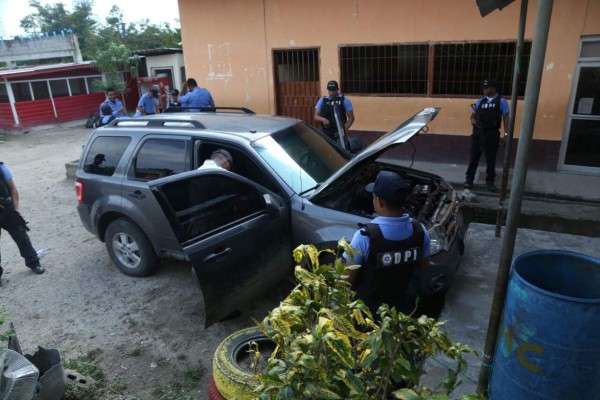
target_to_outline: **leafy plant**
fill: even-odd
[[[255,390],[259,399],[403,399],[407,400],[430,399],[449,399],[448,395],[460,384],[458,377],[468,367],[462,354],[475,352],[465,345],[452,343],[447,334],[440,327],[444,324],[424,315],[418,318],[402,314],[384,304],[378,310],[379,318],[375,319],[362,301],[353,299],[355,295],[346,279],[348,270],[359,266],[346,267],[344,260],[337,256],[333,264],[321,264],[321,258],[337,254],[332,250],[318,251],[313,245],[302,245],[294,250],[294,261],[306,264],[295,268],[295,276],[299,283],[283,301],[259,325],[264,334],[274,341],[276,347],[263,373],[259,375],[261,383]],[[455,369],[448,369],[447,378],[434,391],[421,385],[422,367],[426,358],[444,353],[456,363]],[[344,239],[338,243],[338,249],[351,255],[356,252]],[[480,398],[476,396],[464,396],[463,400]]]
[[[3,325],[7,318],[7,314],[5,308],[2,306],[0,306],[0,328],[2,328],[2,324]],[[0,341],[8,341],[9,338],[12,333],[12,329],[8,329],[4,332],[0,331]]]

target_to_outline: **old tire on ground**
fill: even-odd
[[[149,240],[139,227],[129,220],[124,218],[119,218],[110,223],[105,232],[105,242],[109,255],[116,266],[125,274],[130,276],[139,277],[147,276],[157,269],[160,261],[153,248]]]
[[[256,398],[256,394],[252,392],[259,384],[257,377],[251,373],[243,370],[238,363],[241,356],[247,356],[248,344],[251,342],[258,342],[259,349],[274,346],[273,342],[267,337],[256,327],[251,327],[235,332],[219,344],[215,351],[213,362],[213,375],[216,386],[221,396],[227,399],[243,400]]]

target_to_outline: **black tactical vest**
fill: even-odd
[[[12,207],[12,200],[11,193],[7,185],[4,174],[2,170],[0,170],[0,205],[1,205],[6,209]],[[0,162],[0,165],[3,165],[3,162]]]
[[[329,127],[323,126],[323,129],[329,132],[337,132],[338,130],[335,118],[334,111],[334,106],[337,106],[339,110],[340,123],[344,126],[347,121],[346,110],[344,104],[345,97],[343,95],[337,97],[334,99],[328,98],[327,96],[323,98],[321,110],[320,115],[325,118],[329,121]]]
[[[486,97],[482,98],[476,112],[480,123],[483,129],[496,130],[500,129],[502,117],[502,113],[500,103],[500,95],[497,95],[492,101],[488,103]]]
[[[369,255],[364,266],[359,271],[356,283],[353,288],[356,292],[356,296],[366,304],[374,316],[380,304],[385,303],[391,306],[395,306],[397,310],[407,314],[414,310],[415,293],[408,289],[415,269],[423,257],[422,252],[424,240],[424,232],[421,225],[417,220],[412,221],[413,234],[406,239],[397,241],[384,239],[379,225],[370,223],[365,225],[362,234],[370,237],[370,248]]]

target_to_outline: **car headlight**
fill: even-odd
[[[428,230],[430,238],[430,254],[431,256],[438,253],[443,250],[449,250],[449,245],[448,236],[445,230],[441,225],[437,224]]]

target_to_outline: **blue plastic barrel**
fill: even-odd
[[[600,399],[600,259],[574,252],[542,250],[525,253],[516,258],[513,263],[492,369],[489,393],[492,400],[579,399]]]

